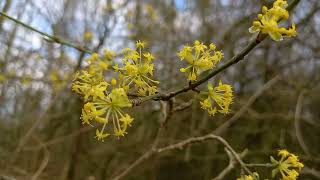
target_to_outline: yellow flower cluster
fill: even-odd
[[[132,50],[134,49],[127,48],[123,50],[124,54],[124,57],[122,61],[122,68],[118,64],[113,66],[114,70],[120,73],[119,78],[121,82],[121,86],[127,90],[132,89],[138,91],[139,94],[144,96],[147,95],[154,95],[157,91],[157,86],[159,82],[152,79],[154,69],[154,65],[152,63],[155,57],[149,52],[143,51],[144,47],[145,47],[145,43],[137,40],[136,45],[137,50]]]
[[[110,135],[110,134],[106,132],[106,126],[111,118],[113,126],[115,136],[123,136],[126,134],[126,130],[133,120],[130,115],[123,112],[122,108],[131,107],[131,103],[128,98],[123,88],[113,88],[109,94],[101,98],[99,98],[95,101],[86,103],[82,111],[82,119],[83,123],[92,125],[89,122],[93,120],[104,125],[101,130],[96,129],[96,136],[98,140],[102,140],[106,137]]]
[[[142,53],[142,49],[144,48],[144,43],[139,40],[136,44],[139,52],[132,50],[127,50],[123,62],[124,66],[121,68],[114,66],[115,72],[117,74],[119,83],[113,77],[110,81],[106,81],[104,75],[109,70],[114,70],[108,68],[113,62],[115,53],[104,49],[103,55],[93,54],[87,59],[89,65],[87,68],[76,73],[74,81],[72,85],[72,90],[83,96],[85,104],[82,110],[81,120],[83,124],[88,124],[93,126],[93,123],[103,124],[101,130],[97,129],[96,132],[96,136],[98,140],[103,140],[110,135],[110,130],[108,130],[113,128],[113,135],[119,137],[125,135],[128,127],[132,123],[133,119],[130,115],[124,112],[123,109],[131,107],[132,105],[126,93],[133,88],[137,88],[137,91],[141,94],[154,94],[156,91],[156,86],[150,84],[158,84],[158,82],[153,80],[149,77],[153,75],[153,64],[150,64],[154,58],[150,53]],[[109,122],[112,122],[112,126],[108,127]]]
[[[72,90],[76,92],[84,97],[84,101],[86,102],[91,98],[94,102],[97,98],[101,98],[105,96],[104,92],[106,91],[109,85],[109,83],[104,80],[104,78],[103,74],[104,70],[107,70],[109,62],[105,61],[105,60],[100,58],[98,54],[93,54],[92,56],[87,59],[89,66],[86,70],[82,70],[78,72],[76,72],[74,81],[72,85]]]
[[[195,81],[200,74],[202,72],[214,68],[218,62],[222,59],[223,55],[224,54],[220,51],[216,51],[216,47],[212,42],[209,46],[209,47],[198,41],[195,41],[193,46],[184,46],[181,51],[178,52],[178,56],[179,56],[181,60],[184,60],[190,65],[185,68],[181,68],[180,71],[184,73],[188,73],[188,80],[193,81]]]
[[[294,22],[291,27],[287,29],[283,27],[279,27],[278,21],[283,20],[287,20],[289,17],[289,12],[285,9],[288,5],[287,1],[285,0],[277,0],[273,3],[273,7],[269,9],[265,6],[263,6],[261,14],[258,14],[258,20],[254,21],[252,25],[249,29],[250,34],[251,33],[260,32],[264,34],[268,34],[272,39],[276,41],[280,41],[283,40],[283,36],[291,37],[296,35],[296,28]]]
[[[272,164],[276,167],[272,172],[272,177],[274,178],[279,172],[282,177],[281,180],[296,180],[299,174],[299,173],[304,166],[299,160],[297,156],[291,153],[290,153],[286,150],[279,150],[278,153],[278,157],[279,155],[281,159],[279,161],[275,160],[272,156],[270,157]]]
[[[232,104],[233,101],[232,86],[227,84],[222,84],[222,82],[220,81],[217,87],[213,87],[213,86],[209,81],[208,86],[208,92],[201,92],[207,96],[204,100],[200,102],[202,108],[208,111],[209,115],[210,115],[214,116],[217,111],[221,113],[226,114],[229,112],[229,108],[230,104]]]

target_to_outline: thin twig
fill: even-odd
[[[120,174],[113,178],[113,180],[117,180],[121,179],[127,175],[129,173],[137,166],[141,164],[143,162],[148,159],[156,153],[156,147],[158,143],[161,131],[162,131],[163,127],[161,125],[160,128],[159,128],[155,139],[153,143],[151,148],[146,152],[143,154],[136,160],[131,164],[122,172]]]
[[[226,140],[219,136],[212,134],[208,134],[204,136],[190,138],[188,139],[175,144],[170,145],[162,148],[157,149],[157,153],[159,153],[171,150],[178,149],[182,149],[186,146],[190,144],[206,141],[205,140],[213,139],[217,140],[223,144],[226,148],[228,148],[235,158],[239,163],[244,170],[248,173],[251,174],[251,172],[245,165],[245,164],[238,155],[229,144]]]
[[[85,53],[92,54],[93,52],[81,46],[77,45],[74,44],[67,41],[63,39],[49,34],[41,31],[21,21],[10,16],[3,12],[0,12],[0,16],[1,15],[6,18],[24,27],[41,35],[47,38],[46,40],[47,40],[60,44],[68,46],[76,49],[80,51]]]
[[[34,136],[35,138],[43,148],[44,156],[44,157],[39,167],[36,171],[32,176],[31,180],[37,180],[41,174],[48,164],[50,158],[50,154],[46,146],[44,146],[42,141],[38,138],[35,136]]]
[[[153,149],[151,149],[145,153],[141,156],[135,161],[124,171],[120,174],[114,178],[113,179],[113,180],[117,180],[121,179],[126,176],[129,172],[131,172],[132,169],[139,165],[143,162],[151,157],[155,152],[155,150]]]
[[[151,157],[156,154],[178,149],[182,150],[183,149],[187,146],[195,143],[199,143],[204,142],[207,140],[217,140],[225,146],[231,153],[234,157],[235,159],[248,174],[252,174],[252,172],[246,167],[246,163],[243,162],[241,158],[229,144],[226,140],[219,136],[212,134],[208,134],[204,136],[202,136],[189,138],[178,143],[173,144],[160,148],[152,148],[145,153],[141,156],[135,161],[124,171],[119,175],[112,179],[114,180],[118,180],[124,177],[137,166]]]
[[[235,168],[238,162],[236,161],[234,157],[231,153],[227,148],[225,148],[226,154],[227,154],[229,158],[229,162],[228,166],[224,169],[214,178],[211,180],[221,180]],[[248,151],[247,150],[247,149],[238,155],[240,156],[238,157],[242,158],[246,155]]]
[[[187,92],[191,90],[193,90],[218,74],[222,72],[231,66],[238,63],[239,62],[244,59],[244,57],[250,53],[253,49],[263,41],[265,40],[267,36],[263,34],[259,34],[258,36],[248,43],[248,45],[237,54],[229,60],[223,65],[217,69],[211,72],[200,80],[194,82],[190,82],[186,87],[179,89],[175,91],[163,94],[164,93],[159,93],[155,96],[142,98],[142,99],[141,103],[152,99],[155,100],[160,100],[167,101],[172,98],[182,93]],[[289,5],[287,8],[288,11],[292,11],[296,5],[301,1],[299,0],[293,0]]]
[[[191,83],[189,83],[189,85],[176,91],[165,94],[160,94],[156,97],[154,99],[158,100],[162,100],[166,101],[180,94],[191,90],[194,89],[202,84],[215,76],[221,72],[222,72],[234,64],[238,63],[241,60],[253,49],[259,44],[261,43],[263,39],[261,40],[254,39],[239,53],[232,58],[218,69],[213,71],[201,79],[195,82]]]
[[[162,126],[162,127],[166,125],[168,121],[172,116],[173,115],[173,111],[174,99],[170,99],[169,101],[163,102],[165,101],[160,101],[161,105],[163,109],[162,114],[163,114],[163,118],[161,119],[160,126]]]
[[[173,112],[177,112],[182,111],[188,108],[192,105],[193,101],[193,99],[189,101],[181,104],[180,105],[173,108]]]
[[[273,167],[274,167],[274,165],[269,163],[261,164],[257,164],[249,163],[251,164],[246,164],[247,167],[270,167],[268,168]]]
[[[300,124],[301,115],[303,99],[304,99],[304,94],[307,92],[304,90],[302,90],[299,95],[298,98],[296,106],[294,122],[295,129],[295,133],[297,137],[298,142],[304,152],[307,156],[311,156],[310,152],[303,138],[303,137]]]
[[[213,71],[201,79],[195,82],[191,83],[187,86],[178,90],[165,94],[159,93],[155,95],[145,97],[140,99],[137,103],[132,103],[135,105],[139,105],[144,102],[152,99],[156,100],[160,100],[167,101],[173,97],[185,92],[196,89],[196,87],[197,87],[215,76],[221,72],[222,72],[231,66],[235,64],[244,59],[244,57],[267,37],[268,36],[264,35],[259,34],[256,38],[251,41],[246,47],[233,57],[226,63],[219,68],[217,70]],[[38,33],[46,37],[50,40],[60,44],[63,44],[74,48],[80,51],[87,53],[92,54],[93,52],[82,47],[81,46],[75,45],[60,38],[50,35],[37,29],[14,18],[9,16],[5,13],[4,12],[0,12],[0,16],[1,15],[25,27],[26,28]],[[296,5],[301,1],[299,0],[293,0],[286,9],[289,11],[293,10]]]
[[[127,168],[122,172],[120,174],[113,178],[115,180],[121,179],[129,173],[133,169],[137,166],[139,165],[154,154],[155,152],[156,154],[156,150],[159,143],[159,140],[164,129],[164,124],[168,119],[168,111],[172,111],[172,107],[168,109],[167,108],[167,103],[160,101],[161,108],[162,112],[160,115],[161,117],[160,121],[160,125],[157,131],[156,136],[154,139],[150,149],[146,152],[143,154],[136,160],[131,164],[130,164],[128,168]]]

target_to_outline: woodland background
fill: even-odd
[[[135,120],[127,135],[119,140],[112,137],[103,142],[98,142],[94,137],[95,129],[82,125],[80,119],[82,104],[81,98],[70,90],[73,73],[86,65],[85,59],[88,55],[73,48],[55,43],[0,16],[0,177],[7,179],[80,180],[111,179],[122,173],[138,158],[150,149],[157,133],[162,119],[168,118],[158,142],[161,147],[195,136],[201,136],[213,131],[225,138],[236,151],[240,153],[247,149],[244,161],[254,163],[269,162],[269,155],[275,155],[278,149],[287,149],[300,157],[305,166],[300,179],[320,179],[320,84],[320,2],[316,0],[303,0],[291,13],[291,18],[297,25],[298,36],[278,42],[267,39],[246,56],[242,61],[210,80],[215,84],[220,79],[234,87],[235,99],[229,114],[210,117],[201,109],[198,101],[190,101],[196,92],[190,92],[174,97],[174,108],[184,104],[183,108],[169,115],[162,113],[161,107],[169,108],[167,103],[155,101],[145,103],[130,110]],[[100,52],[105,48],[121,53],[122,48],[133,47],[136,40],[144,40],[156,58],[155,63],[156,67],[155,78],[161,82],[160,91],[173,90],[187,85],[186,75],[178,71],[184,65],[177,56],[177,52],[185,44],[190,44],[195,40],[200,40],[206,43],[214,42],[223,51],[225,56],[220,65],[235,55],[256,35],[249,34],[248,29],[262,6],[271,4],[271,0],[97,0],[0,0],[0,10],[40,30],[82,46],[93,51]],[[222,145],[210,140],[188,146],[182,149],[156,154],[132,169],[123,179],[133,180],[154,179],[164,180],[175,179],[210,179],[215,177],[227,166],[229,161]],[[240,175],[240,169],[238,165],[223,179],[234,179]],[[83,33],[89,31],[93,33],[93,40],[84,40]],[[271,172],[263,168],[254,168],[264,177]],[[231,120],[225,127],[220,126]]]

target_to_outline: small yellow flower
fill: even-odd
[[[291,37],[296,36],[296,29],[294,24],[292,24],[292,27],[288,29],[279,26],[278,22],[281,20],[287,20],[289,17],[289,12],[285,9],[288,5],[286,0],[277,0],[273,3],[273,7],[269,9],[267,7],[263,6],[262,10],[262,14],[258,14],[258,20],[254,21],[249,29],[249,32],[252,33],[260,32],[264,34],[268,34],[272,39],[276,41],[280,41],[283,40],[283,36]]]
[[[95,53],[94,53],[86,60],[90,63],[91,63],[98,60],[99,58],[99,54]]]
[[[122,126],[122,128],[126,129],[128,125],[129,126],[130,126],[133,120],[133,118],[132,118],[127,114],[126,114],[120,118],[119,121],[123,123]]]
[[[279,150],[278,153],[279,156],[283,157],[287,157],[291,154],[286,150],[284,148],[283,150]]]
[[[76,73],[74,82],[73,82],[72,86],[72,90],[78,93],[79,94],[84,96],[84,100],[87,101],[91,97],[94,99],[99,98],[97,97],[102,98],[105,96],[104,93],[109,85],[108,83],[104,81],[102,76],[94,75],[91,74],[86,71],[82,70],[84,71],[80,71],[80,73]]]
[[[145,53],[143,55],[146,59],[146,61],[151,62],[153,59],[154,61],[154,56],[149,52]]]
[[[296,180],[299,174],[297,171],[293,170],[292,170],[288,172],[288,174],[283,176],[282,179],[283,180]]]
[[[122,137],[126,134],[125,130],[121,129],[114,129],[114,136],[118,137],[118,138],[122,136]]]
[[[142,48],[142,50],[145,46],[145,42],[139,40],[137,41],[136,42],[136,47],[138,48]]]
[[[109,136],[111,134],[105,133],[102,131],[98,131],[100,130],[96,129],[96,137],[97,139],[102,141],[103,142],[105,138]]]
[[[93,33],[90,31],[85,31],[83,36],[85,41],[91,41],[93,38]]]
[[[117,82],[116,79],[112,78],[111,83],[111,84],[113,87],[116,86]]]
[[[106,113],[105,109],[103,109],[97,110],[95,106],[90,102],[89,102],[85,104],[83,109],[82,110],[82,116],[83,124],[87,124],[91,125],[90,121],[93,120],[95,120],[100,123],[105,123],[109,120],[107,119],[101,118],[102,115]]]
[[[86,103],[82,111],[82,118],[83,124],[87,124],[91,125],[91,122],[94,121],[103,125],[102,129],[96,131],[96,136],[98,140],[102,140],[111,134],[106,133],[106,129],[107,123],[108,125],[111,120],[114,131],[114,136],[122,136],[126,133],[127,127],[131,125],[133,118],[131,118],[129,114],[125,114],[122,109],[124,108],[131,107],[131,103],[128,98],[125,92],[122,88],[113,88],[111,92],[107,95],[101,98],[97,98],[97,99],[91,102]]]
[[[108,69],[110,61],[109,63],[109,61],[106,57],[106,59],[101,58],[97,53],[93,53],[86,61],[89,63],[88,70],[89,73],[92,74],[100,74],[104,71]]]
[[[229,84],[224,84],[220,81],[217,87],[213,87],[211,83],[209,81],[208,86],[208,92],[201,92],[206,95],[207,98],[200,102],[202,109],[204,109],[208,111],[209,115],[215,115],[216,111],[221,113],[226,114],[229,112],[229,106],[233,103],[233,99],[232,86],[228,85]]]
[[[296,180],[299,174],[299,173],[304,166],[299,160],[297,156],[291,153],[290,153],[286,150],[279,150],[278,152],[278,156],[280,156],[280,160],[279,161],[275,160],[272,156],[270,158],[272,163],[276,168],[272,170],[272,175],[273,179],[277,174],[280,174],[282,176],[282,180]]]
[[[110,79],[110,84],[104,80],[104,73],[108,68],[110,62],[115,55],[111,52],[105,49],[103,57],[95,53],[90,56],[87,60],[89,65],[86,70],[82,70],[76,73],[72,86],[72,90],[83,96],[85,103],[83,107],[81,116],[82,124],[93,126],[93,124],[103,124],[102,128],[96,130],[96,139],[103,141],[107,137],[111,135],[119,137],[125,135],[128,127],[130,126],[133,120],[129,114],[124,113],[123,109],[131,107],[132,105],[126,93],[129,89],[132,82],[133,85],[136,81],[139,86],[150,93],[156,93],[156,87],[146,83],[150,81],[154,81],[147,76],[153,73],[153,64],[150,64],[153,59],[152,54],[146,53],[142,54],[141,48],[139,52],[129,49],[125,50],[127,54],[124,60],[125,67],[119,68],[117,64],[114,67],[115,73],[119,74],[119,82],[114,78]],[[108,133],[109,129],[107,126],[112,121],[113,133]],[[131,82],[125,84],[124,78],[131,78]]]
[[[154,56],[149,52],[143,52],[144,43],[140,41],[137,41],[136,46],[138,50],[132,50],[134,49],[127,48],[123,50],[124,54],[123,62],[123,66],[121,67],[118,65],[113,66],[114,70],[120,73],[119,78],[119,82],[120,86],[126,90],[131,88],[133,90],[137,91],[141,95],[154,95],[157,91],[156,85],[160,83],[152,79],[154,69],[154,65],[152,63]]]
[[[106,49],[104,49],[103,52],[104,58],[109,61],[111,61],[116,55],[116,53],[112,51],[110,51]]]
[[[193,46],[185,46],[178,52],[178,56],[179,56],[181,60],[183,60],[187,62],[189,66],[185,68],[181,68],[180,71],[184,73],[188,73],[188,80],[193,81],[195,81],[200,74],[202,72],[214,68],[218,62],[222,59],[223,55],[221,51],[215,51],[216,47],[212,42],[209,46],[209,48],[205,45],[199,41],[195,41]]]
[[[216,45],[213,43],[212,42],[209,46],[210,49],[214,51],[216,49]]]

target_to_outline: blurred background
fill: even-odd
[[[88,55],[73,48],[55,43],[42,36],[0,16],[0,176],[4,179],[83,180],[111,179],[122,173],[138,158],[151,148],[164,115],[161,111],[161,107],[169,105],[163,102],[151,101],[129,110],[135,119],[126,136],[118,140],[112,136],[101,143],[94,138],[95,129],[81,124],[80,116],[83,104],[81,98],[70,90],[74,72],[85,67]],[[291,14],[291,20],[297,24],[298,36],[278,42],[267,39],[257,47],[242,61],[210,80],[215,84],[220,79],[234,87],[235,100],[228,115],[219,114],[211,117],[201,109],[198,101],[189,101],[194,98],[195,92],[190,92],[174,97],[174,107],[184,104],[185,108],[175,112],[170,116],[159,139],[158,146],[162,147],[195,136],[200,136],[214,131],[226,139],[235,150],[240,153],[248,149],[243,161],[253,163],[269,162],[269,155],[275,155],[278,149],[286,149],[298,155],[306,166],[299,179],[320,179],[320,53],[320,2],[316,0],[309,0],[300,2]],[[40,30],[96,52],[102,53],[103,49],[112,50],[120,54],[117,58],[121,58],[121,48],[134,47],[135,40],[144,40],[147,44],[147,48],[155,55],[155,78],[161,82],[160,91],[170,91],[187,85],[186,75],[178,70],[186,64],[178,60],[177,53],[184,45],[199,40],[207,44],[214,42],[225,54],[220,66],[242,49],[255,35],[249,34],[248,29],[263,5],[272,5],[272,0],[94,0],[0,0],[0,10]],[[155,155],[137,166],[121,179],[142,180],[210,179],[215,177],[230,163],[223,146],[217,142],[207,141],[189,146],[181,150],[174,150]],[[240,173],[240,167],[236,166],[224,179],[236,179]],[[263,168],[252,168],[264,178],[269,178],[270,170]],[[233,121],[224,128],[220,127],[232,117]],[[205,84],[199,88],[205,89]]]

